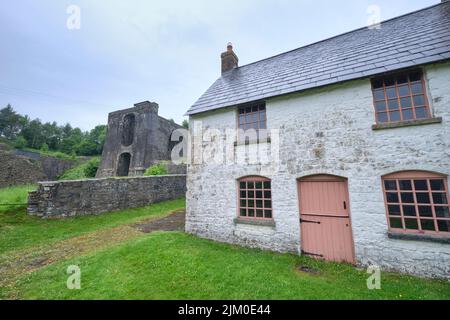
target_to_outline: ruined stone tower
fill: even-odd
[[[109,114],[108,121],[108,130],[103,151],[101,164],[97,174],[97,178],[120,176],[141,176],[147,168],[156,163],[162,160],[170,160],[171,150],[174,144],[171,141],[171,135],[173,131],[182,127],[173,122],[163,118],[158,115],[158,104],[146,101],[137,104],[132,108],[113,112]]]

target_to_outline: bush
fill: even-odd
[[[19,149],[26,148],[27,144],[27,141],[23,136],[19,136],[15,139],[14,143],[14,147]]]
[[[86,178],[95,178],[97,171],[100,165],[100,158],[94,158],[87,163],[85,168],[84,169],[84,173]]]
[[[100,162],[100,157],[96,157],[86,162],[84,162],[66,171],[60,176],[58,180],[79,180],[93,178],[95,177],[97,169],[98,169]]]
[[[40,149],[40,151],[44,152],[48,152],[49,150],[49,146],[45,143],[43,143]]]
[[[161,163],[158,164],[156,164],[150,167],[145,171],[144,176],[157,176],[169,174],[165,165]]]

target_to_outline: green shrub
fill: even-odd
[[[150,167],[145,171],[144,176],[157,176],[169,174],[165,165],[161,163],[158,164],[156,164]]]
[[[87,162],[85,169],[84,167],[84,171],[85,177],[90,178],[95,178],[97,171],[100,165],[100,158],[95,158]]]
[[[49,150],[49,146],[45,143],[41,146],[40,151],[44,152],[48,152]]]
[[[80,164],[66,171],[60,176],[58,180],[79,180],[93,178],[95,177],[97,169],[98,169],[100,163],[100,159],[99,157],[95,157],[88,161]]]
[[[19,136],[15,139],[14,143],[14,147],[20,149],[25,148],[27,146],[27,142],[25,138],[23,136]]]

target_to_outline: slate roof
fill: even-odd
[[[375,75],[396,70],[450,59],[450,2],[445,2],[383,22],[380,29],[361,28],[329,39],[234,69],[223,74],[199,99],[188,111],[187,116],[212,110],[241,104],[336,83]]]

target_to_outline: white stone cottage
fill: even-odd
[[[192,138],[188,170],[186,231],[208,239],[283,252],[291,252],[334,261],[344,261],[361,266],[376,265],[386,270],[395,270],[424,276],[450,278],[450,226],[448,176],[450,172],[450,2],[444,1],[437,5],[383,22],[379,28],[363,28],[238,68],[238,60],[231,45],[222,56],[222,75],[189,110]],[[214,155],[223,151],[228,161],[256,147],[276,150],[277,157],[268,162],[213,161],[202,153],[205,147]],[[261,134],[266,128],[271,139],[239,138],[212,148],[208,144],[226,141],[226,130],[252,130]],[[202,135],[207,130],[215,134]]]

